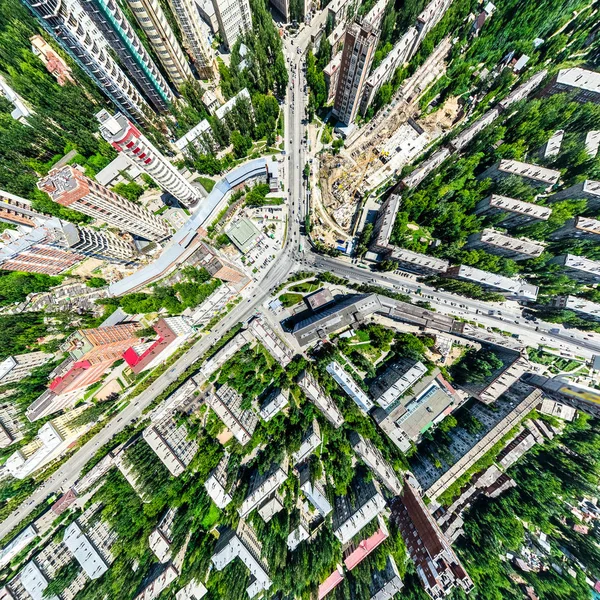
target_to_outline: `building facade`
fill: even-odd
[[[215,11],[221,34],[225,43],[230,50],[241,35],[252,30],[252,18],[248,0],[213,0],[213,6]]]

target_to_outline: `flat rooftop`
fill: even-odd
[[[254,242],[261,234],[257,227],[248,218],[242,218],[232,225],[226,232],[227,235],[235,246],[243,253],[247,252],[252,246]]]
[[[501,160],[498,166],[498,170],[505,173],[517,175],[523,177],[544,183],[551,184],[556,184],[560,178],[560,173],[559,171],[546,168],[537,165],[511,160]]]
[[[539,287],[520,280],[507,277],[497,274],[488,272],[465,265],[460,265],[457,270],[457,276],[482,285],[492,287],[496,289],[516,295],[529,298],[534,301],[537,297]]]
[[[574,68],[563,69],[559,71],[556,79],[557,83],[568,86],[574,87],[588,91],[600,93],[600,73],[577,67],[572,67]]]
[[[532,203],[507,197],[502,195],[492,194],[491,196],[483,200],[477,207],[476,213],[483,211],[484,207],[497,208],[508,212],[520,214],[533,217],[542,220],[547,220],[552,212],[550,208]]]

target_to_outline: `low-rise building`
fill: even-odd
[[[31,542],[38,536],[38,531],[32,524],[26,527],[17,535],[9,541],[7,545],[0,550],[0,568],[2,568],[8,564],[9,564],[12,559]]]
[[[415,565],[417,574],[427,594],[434,599],[442,598],[448,595],[454,587],[460,587],[468,594],[473,588],[473,583],[452,548],[450,544],[443,534],[418,493],[410,483],[406,482],[401,495],[395,499],[392,505],[392,515],[400,530],[410,556]]]
[[[262,545],[258,540],[254,531],[246,521],[241,520],[236,531],[228,530],[222,532],[215,547],[214,553],[211,560],[216,569],[220,571],[236,558],[240,559],[250,571],[251,575],[250,584],[246,591],[251,599],[261,592],[270,588],[272,584],[269,574],[269,568],[262,558]]]
[[[342,565],[338,564],[333,572],[319,585],[317,597],[318,597],[318,600],[322,600],[334,589],[343,581],[345,577]]]
[[[497,458],[497,463],[505,470],[509,468],[514,464],[529,450],[535,445],[536,441],[534,436],[529,429],[525,428],[505,446],[499,454]]]
[[[600,221],[593,218],[579,216],[569,220],[560,228],[549,235],[548,239],[557,240],[565,238],[574,239],[587,239],[596,242],[600,239]]]
[[[560,171],[550,169],[537,165],[511,160],[504,159],[490,167],[480,175],[480,179],[490,178],[497,181],[512,176],[517,176],[523,178],[528,184],[548,190],[558,183],[560,176]]]
[[[399,247],[395,247],[392,251],[386,258],[390,259],[398,263],[398,266],[403,270],[415,273],[421,275],[430,275],[444,273],[449,267],[449,261],[431,256],[415,252]]]
[[[245,345],[254,341],[252,334],[246,330],[242,330],[236,335],[224,346],[219,351],[204,362],[200,370],[201,375],[207,378],[224,364],[233,356]]]
[[[568,295],[559,296],[554,299],[553,305],[558,308],[566,310],[572,311],[582,318],[589,319],[596,321],[600,321],[600,304],[579,297]]]
[[[368,413],[373,407],[373,402],[354,380],[336,361],[332,361],[327,365],[326,370],[347,394],[363,412]]]
[[[548,398],[544,398],[541,404],[536,409],[541,413],[569,422],[571,422],[575,419],[577,412],[575,408]]]
[[[289,462],[286,457],[280,464],[275,463],[266,471],[262,474],[256,471],[252,474],[247,496],[238,510],[240,517],[245,518],[256,508],[257,508],[279,488],[287,478]]]
[[[204,485],[208,494],[218,508],[223,509],[232,501],[233,491],[233,483],[229,481],[228,473],[229,455],[226,453],[215,468],[211,472]]]
[[[584,180],[554,194],[547,199],[551,203],[566,199],[585,199],[587,202],[587,209],[594,212],[600,208],[600,181],[588,180]]]
[[[298,322],[293,328],[293,332],[300,346],[305,346],[318,340],[323,339],[332,333],[345,327],[357,324],[367,317],[380,309],[381,305],[376,294],[362,295],[352,294],[344,297],[340,300]]]
[[[394,559],[391,555],[388,555],[384,569],[374,571],[371,576],[371,581],[369,585],[370,600],[392,600],[401,592],[404,585],[399,575],[398,569]]]
[[[501,233],[492,229],[485,229],[480,232],[472,234],[468,236],[465,248],[474,249],[481,249],[493,254],[501,256],[517,261],[530,259],[539,257],[544,250],[544,245],[528,240],[516,238]]]
[[[471,283],[475,283],[487,290],[501,293],[509,299],[518,301],[529,302],[534,302],[537,298],[539,288],[520,279],[516,278],[511,278],[494,273],[487,272],[467,265],[449,267],[446,273],[447,277],[454,278]]]
[[[154,554],[161,563],[165,563],[171,558],[172,530],[174,521],[176,514],[176,509],[170,508],[163,516],[156,527],[151,533],[148,539],[150,548]]]
[[[334,534],[343,544],[347,543],[385,509],[386,503],[378,484],[374,479],[369,481],[356,475],[350,485],[351,489],[346,496],[336,496],[332,524]]]
[[[547,221],[552,211],[550,208],[529,202],[519,200],[496,194],[492,194],[477,204],[475,211],[478,216],[495,217],[500,214],[502,218],[496,222],[504,227],[514,227],[533,222],[543,221]]]
[[[427,370],[423,362],[406,359],[400,359],[391,365],[372,382],[370,391],[376,402],[381,408],[387,409],[426,374]]]
[[[311,455],[322,442],[320,428],[316,419],[313,419],[311,426],[304,432],[299,450],[292,454],[292,461],[294,465],[302,462]]]
[[[373,412],[373,416],[379,426],[397,447],[404,452],[408,451],[413,443],[420,441],[422,434],[460,406],[461,398],[454,389],[443,377],[438,369],[434,369],[431,374],[426,376],[418,368],[419,363],[404,359],[395,365],[386,384],[395,380],[391,387],[394,391],[393,398],[386,409],[378,408]],[[387,394],[385,399],[391,399],[393,395]]]
[[[564,273],[571,278],[583,283],[596,283],[600,282],[600,261],[592,260],[581,256],[570,254],[566,254],[555,257],[549,261],[552,264],[557,264],[561,266]]]
[[[188,432],[185,425],[178,426],[170,414],[149,426],[143,431],[143,438],[160,460],[174,477],[181,475],[190,464],[198,449],[198,445],[195,439],[187,439]]]
[[[264,237],[264,235],[254,224],[249,218],[241,218],[230,226],[226,233],[227,236],[236,247],[243,255],[256,246]]]
[[[298,469],[300,488],[310,503],[319,513],[324,519],[333,509],[327,497],[322,480],[311,480],[310,471],[308,464],[303,464]]]
[[[367,440],[355,431],[350,432],[350,442],[355,452],[374,473],[381,483],[387,487],[392,494],[396,495],[400,493],[402,485],[391,464],[386,461],[380,451],[371,440]]]
[[[381,515],[377,515],[378,529],[371,535],[363,539],[358,542],[354,541],[350,542],[343,552],[344,558],[344,563],[349,572],[357,566],[389,537],[389,532],[386,524]]]
[[[344,420],[343,416],[331,398],[325,394],[313,375],[305,370],[301,374],[298,380],[298,384],[308,398],[323,414],[332,424],[335,428],[339,428],[343,424]]]
[[[213,393],[209,394],[207,402],[231,432],[241,445],[245,445],[249,442],[258,423],[258,417],[251,409],[242,409],[242,397],[232,388],[225,384]]]
[[[257,316],[248,323],[248,328],[256,338],[271,354],[280,364],[283,367],[287,366],[294,356],[294,352],[291,349],[280,337],[267,322],[265,319]]]
[[[153,600],[159,597],[162,592],[170,586],[172,582],[176,580],[179,574],[176,568],[171,564],[166,565],[156,564],[147,576],[143,581],[139,593],[135,596],[135,600]]]
[[[206,588],[202,583],[195,579],[192,580],[192,581],[182,588],[176,593],[176,600],[199,600],[205,596],[209,592]]]
[[[574,99],[580,102],[589,102],[600,103],[600,74],[596,72],[578,67],[561,69],[551,80],[542,91],[541,94],[545,96],[557,93],[570,93],[574,94]]]
[[[271,420],[276,415],[286,406],[288,405],[289,389],[283,389],[277,388],[271,391],[260,407],[259,414],[262,419],[267,422]]]

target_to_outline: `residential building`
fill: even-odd
[[[239,36],[252,30],[252,18],[248,0],[213,0],[213,4],[222,37],[227,47],[231,50]]]
[[[34,114],[32,110],[28,106],[22,97],[11,88],[4,77],[0,74],[0,96],[6,99],[13,107],[13,109],[10,114],[13,119],[24,125],[28,125],[28,118]]]
[[[25,4],[37,18],[48,34],[52,36],[102,91],[120,110],[138,123],[147,124],[152,111],[144,98],[121,68],[106,39],[90,18],[78,0],[23,0]]]
[[[208,592],[206,588],[202,583],[195,579],[193,580],[177,592],[176,596],[176,600],[199,600],[205,596]]]
[[[542,158],[547,159],[553,158],[557,156],[560,152],[561,147],[565,132],[562,130],[556,130],[550,137],[546,144],[542,148],[540,154]]]
[[[445,276],[476,284],[487,290],[501,293],[509,299],[518,301],[529,302],[534,302],[537,298],[539,288],[520,279],[506,277],[498,274],[480,270],[470,266],[464,265],[450,267],[446,272]]]
[[[298,469],[300,488],[310,503],[319,513],[324,519],[333,509],[327,497],[323,480],[311,480],[310,473],[310,467],[304,462]]]
[[[387,408],[377,408],[373,413],[376,422],[398,448],[404,452],[408,451],[412,444],[419,442],[423,433],[433,427],[445,417],[459,407],[462,401],[455,389],[446,381],[437,368],[426,376],[421,369],[422,365],[403,358],[374,382],[374,391],[385,389],[384,398]]]
[[[444,273],[448,268],[450,263],[446,260],[423,254],[414,252],[400,247],[394,247],[391,253],[386,258],[397,262],[400,269],[420,275],[431,275]]]
[[[378,529],[371,535],[362,539],[358,542],[352,541],[343,549],[344,560],[344,564],[349,571],[354,569],[357,566],[389,537],[389,532],[385,522],[381,515],[377,515]]]
[[[376,294],[363,295],[351,294],[301,320],[294,325],[293,332],[300,346],[305,346],[318,340],[323,339],[332,333],[348,326],[353,326],[361,321],[366,317],[381,309],[381,304]]]
[[[270,392],[260,407],[259,414],[262,419],[266,422],[270,421],[273,417],[279,413],[284,407],[288,405],[289,389],[283,389],[277,388]]]
[[[0,385],[3,386],[8,384],[17,382],[30,375],[34,369],[46,363],[54,358],[53,354],[37,351],[24,354],[10,356],[0,363]]]
[[[123,357],[131,369],[136,375],[140,373],[154,368],[165,361],[171,356],[193,335],[194,331],[185,318],[178,316],[159,319],[153,326],[156,339],[148,340],[140,340],[123,352]]]
[[[600,130],[594,130],[587,132],[585,140],[585,149],[590,158],[596,158],[600,145]]]
[[[339,585],[345,578],[342,565],[338,564],[333,572],[319,585],[318,592],[317,596],[318,600],[323,600],[323,598]]]
[[[400,577],[394,558],[390,555],[387,556],[385,568],[380,571],[374,571],[371,576],[371,582],[369,586],[370,600],[392,600],[401,592],[404,585]]]
[[[253,472],[248,490],[248,494],[241,505],[238,510],[240,517],[245,518],[255,509],[260,507],[261,504],[276,492],[276,490],[287,480],[289,462],[286,457],[281,463],[273,463],[270,468],[261,474],[257,470]]]
[[[575,408],[548,398],[544,398],[541,404],[536,409],[541,413],[569,422],[571,422],[576,418],[577,412]]]
[[[250,584],[246,591],[251,599],[261,592],[270,588],[272,584],[269,574],[269,568],[262,558],[262,545],[258,540],[254,531],[246,521],[241,520],[236,530],[227,530],[221,533],[217,542],[211,561],[217,570],[222,571],[234,558],[239,558],[251,572]]]
[[[173,564],[169,564],[165,565],[155,565],[147,576],[142,582],[140,590],[133,600],[153,600],[159,597],[163,591],[169,587],[179,576],[178,571]]]
[[[249,331],[254,335],[258,342],[260,342],[282,367],[286,367],[293,358],[295,354],[291,349],[272,328],[265,318],[257,316],[249,321],[248,326]]]
[[[593,218],[579,216],[568,220],[561,228],[548,235],[549,239],[553,240],[557,240],[565,238],[574,239],[587,239],[596,242],[600,239],[600,221]]]
[[[488,111],[460,133],[449,142],[450,146],[457,152],[462,150],[466,146],[483,130],[497,119],[500,113],[499,108],[495,108]]]
[[[55,78],[59,85],[63,86],[68,82],[76,85],[76,83],[72,75],[72,71],[64,59],[58,55],[42,36],[36,34],[30,38],[32,52],[41,60],[46,68]]]
[[[600,282],[600,261],[591,260],[581,256],[570,254],[566,254],[555,257],[549,261],[552,264],[559,264],[562,268],[562,272],[574,279],[583,283],[596,283]]]
[[[200,242],[199,248],[196,252],[196,257],[198,260],[198,266],[206,269],[210,275],[222,281],[238,284],[244,283],[248,281],[247,276],[232,263],[227,260],[222,256],[217,251],[206,244]]]
[[[431,0],[417,17],[416,26],[419,33],[417,44],[426,36],[428,32],[432,30],[443,17],[446,11],[450,6],[454,0]]]
[[[207,378],[224,364],[228,360],[240,350],[244,345],[253,343],[254,339],[252,335],[246,330],[242,330],[229,341],[225,346],[203,363],[200,371],[201,375]]]
[[[322,442],[320,428],[317,420],[313,419],[311,426],[304,432],[299,450],[292,454],[292,460],[293,464],[299,464],[308,458]]]
[[[544,245],[528,240],[515,238],[498,232],[492,229],[485,229],[480,232],[472,234],[467,238],[466,248],[473,249],[482,249],[492,254],[494,254],[517,261],[522,260],[526,260],[539,257],[544,250]]]
[[[385,500],[380,491],[378,483],[373,480],[368,481],[356,475],[350,485],[351,489],[346,496],[336,496],[332,524],[334,534],[344,545],[352,540],[362,529],[382,512],[386,506]]]
[[[86,13],[94,23],[108,42],[111,50],[118,57],[119,63],[126,71],[142,93],[150,103],[157,111],[164,112],[168,110],[169,106],[175,99],[174,95],[160,71],[141,41],[116,0],[79,0]]]
[[[241,445],[245,445],[249,442],[258,423],[258,418],[252,410],[246,409],[242,409],[242,397],[233,389],[225,384],[213,393],[209,394],[207,402],[221,420],[232,433]]]
[[[181,475],[190,464],[198,449],[198,444],[194,438],[188,440],[188,432],[185,425],[177,426],[173,416],[169,415],[148,426],[143,433],[144,439],[156,454],[159,459],[174,477]]]
[[[600,181],[588,180],[584,180],[552,195],[547,199],[551,203],[565,199],[585,199],[587,202],[587,209],[592,212],[596,212],[600,207]]]
[[[498,103],[499,107],[504,110],[513,104],[525,98],[533,91],[534,91],[545,78],[548,72],[547,69],[543,69],[532,76],[529,80],[515,88],[511,93]]]
[[[372,236],[372,240],[370,248],[373,252],[384,253],[389,252],[392,246],[391,241],[391,237],[397,213],[401,204],[401,196],[393,193],[382,203],[379,209],[375,223]]]
[[[289,4],[290,6],[289,0],[270,0],[270,4],[283,18],[283,22],[289,22],[290,17],[289,10]]]
[[[195,0],[169,0],[170,5],[177,20],[183,37],[183,44],[192,58],[197,72],[201,79],[209,79],[215,77],[217,72],[214,55],[207,36],[203,28]]]
[[[589,102],[600,103],[600,74],[596,72],[577,67],[562,69],[555,75],[541,92],[541,95],[546,96],[557,93],[570,93],[574,94],[574,99],[580,102]]]
[[[193,309],[186,309],[183,313],[195,327],[204,327],[225,309],[230,302],[237,296],[237,292],[228,284],[221,285],[199,305]]]
[[[392,494],[396,495],[400,493],[402,485],[393,468],[384,458],[379,449],[375,446],[371,440],[368,440],[353,430],[350,434],[350,442],[355,452],[362,460],[374,473],[381,483],[387,487]]]
[[[312,403],[322,412],[324,416],[335,428],[339,428],[343,424],[344,420],[343,416],[331,398],[324,393],[314,376],[305,370],[301,374],[297,382],[301,389]]]
[[[334,116],[347,125],[351,125],[359,108],[363,93],[363,89],[369,73],[378,38],[376,31],[370,23],[366,21],[362,24],[352,23],[346,30],[333,111]]]
[[[310,309],[314,311],[318,310],[326,305],[330,304],[334,300],[333,296],[331,292],[328,288],[321,288],[321,289],[308,295],[304,297],[304,301]]]
[[[47,221],[50,217],[34,210],[30,201],[0,189],[0,221],[18,226],[35,227],[42,224]]]
[[[534,446],[536,442],[534,436],[529,429],[523,428],[502,450],[498,455],[496,461],[504,470],[508,469],[514,464],[529,450]]]
[[[468,594],[473,588],[473,583],[432,516],[425,505],[418,492],[407,481],[404,486],[402,494],[395,499],[392,505],[392,515],[400,530],[410,556],[416,567],[417,574],[427,594],[434,599],[442,598],[448,595],[454,587],[460,587]]]
[[[228,474],[229,454],[226,453],[215,468],[211,472],[204,485],[208,494],[218,508],[223,509],[231,502],[233,492],[232,488],[233,484],[230,485],[228,481]]]
[[[99,185],[89,178],[76,168],[71,166],[66,166],[52,171],[38,182],[38,188],[49,194],[52,200],[62,205],[75,210],[132,234],[154,241],[164,240],[169,234],[169,229],[163,220],[144,208],[117,195],[105,187]]]
[[[600,304],[578,297],[570,295],[556,296],[553,302],[553,306],[565,310],[572,311],[582,318],[594,321],[600,321]]]
[[[446,160],[451,154],[450,150],[446,148],[440,148],[427,159],[423,162],[407,176],[402,179],[401,184],[402,187],[410,189],[418,186],[426,177]]]
[[[494,180],[498,180],[512,176],[517,176],[522,178],[529,184],[535,187],[539,187],[548,191],[560,180],[560,171],[550,169],[537,165],[525,163],[513,160],[503,159],[490,167],[479,176],[480,179],[490,178]]]
[[[494,218],[494,222],[508,228],[541,221],[547,221],[552,211],[550,208],[532,203],[519,200],[495,194],[493,194],[477,204],[475,211],[476,215]],[[498,221],[497,216],[501,216]]]
[[[327,365],[326,370],[347,394],[364,413],[368,413],[373,407],[373,402],[354,380],[336,361],[332,361]]]
[[[100,123],[100,133],[118,152],[122,152],[153,179],[160,188],[169,193],[181,203],[187,207],[195,205],[202,197],[200,191],[189,182],[176,168],[123,114],[118,112],[113,117],[105,109],[95,115]],[[156,4],[158,0],[147,0]],[[134,0],[137,4],[138,0]]]
[[[76,560],[78,562],[89,579],[94,580],[99,578],[108,570],[110,565],[97,549],[94,543],[87,535],[85,531],[81,526],[79,520],[70,523],[65,530],[63,541]]]
[[[5,448],[18,441],[24,437],[24,428],[20,418],[19,412],[13,401],[0,404],[0,448]],[[12,394],[9,394],[9,401]]]
[[[174,33],[158,0],[126,0],[137,22],[146,35],[163,68],[171,82],[179,89],[190,80],[194,78],[184,53],[176,38]]]
[[[148,539],[150,548],[160,563],[166,563],[171,557],[172,533],[173,525],[177,511],[176,509],[170,508],[163,516],[156,527],[151,533]]]
[[[338,52],[326,66],[323,70],[327,92],[327,105],[334,101],[342,58],[342,52]]]
[[[0,568],[3,568],[10,563],[11,560],[38,536],[38,532],[34,525],[29,525],[22,530],[3,547],[0,551]]]
[[[384,17],[385,10],[387,6],[386,0],[376,0],[371,9],[367,13],[364,17],[364,21],[365,21],[371,25],[374,31],[379,31]]]

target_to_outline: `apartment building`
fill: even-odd
[[[376,31],[371,24],[365,21],[364,24],[353,23],[346,30],[333,111],[334,116],[347,125],[351,125],[359,108],[364,88],[375,52],[378,38]]]
[[[546,96],[557,93],[568,93],[574,95],[574,99],[580,102],[589,102],[600,103],[600,73],[577,67],[561,69],[550,81],[541,92],[541,95]]]
[[[45,30],[94,82],[103,93],[124,113],[138,123],[148,124],[153,110],[123,70],[104,36],[91,19],[78,0],[24,0],[24,2]]]
[[[173,540],[172,536],[173,532],[173,525],[177,510],[170,507],[162,517],[157,526],[150,534],[148,540],[150,548],[161,564],[169,561],[171,557],[171,547]]]
[[[344,391],[364,413],[368,413],[374,405],[372,401],[351,376],[335,361],[331,361],[326,368],[327,371]]]
[[[422,364],[408,359],[402,359],[381,375],[374,383],[372,388],[374,395],[381,390],[385,390],[380,396],[387,407],[374,409],[373,416],[378,425],[396,446],[404,452],[408,451],[412,444],[419,442],[423,434],[442,420],[462,404],[462,399],[450,384],[446,381],[437,368],[432,371],[430,375],[425,375]]]
[[[156,182],[159,187],[170,194],[186,207],[195,205],[202,197],[200,191],[189,182],[165,156],[128,120],[126,116],[118,112],[112,116],[105,109],[95,114],[100,124],[100,133],[118,152],[122,152],[137,166],[145,172]],[[157,0],[150,0],[156,4]]]
[[[142,582],[138,593],[135,597],[135,600],[154,600],[178,578],[179,572],[172,563],[165,565],[155,564]]]
[[[389,537],[389,531],[385,522],[380,513],[377,517],[377,523],[378,527],[375,532],[368,536],[364,537],[361,534],[362,539],[358,542],[353,540],[343,549],[344,564],[349,571],[353,570],[357,566]]]
[[[266,422],[268,422],[284,408],[288,405],[289,393],[289,389],[284,389],[276,388],[269,393],[260,407],[259,414],[262,419]]]
[[[292,460],[293,464],[299,464],[308,458],[318,447],[321,444],[322,440],[319,424],[315,418],[310,426],[303,434],[300,447],[297,451],[292,454]]]
[[[498,232],[492,229],[485,229],[480,232],[472,234],[467,238],[466,248],[473,249],[481,249],[493,254],[501,256],[517,261],[530,259],[539,257],[544,250],[544,245],[528,240],[516,238]]]
[[[108,533],[108,537],[114,541],[117,535],[112,532],[101,522],[92,526],[87,519],[79,519],[69,524],[65,530],[63,539],[64,543],[82,568],[89,579],[94,580],[100,578],[109,568],[113,558],[101,552],[96,539],[89,535],[86,527],[82,526],[82,521],[88,525],[97,535],[102,528]],[[110,546],[113,543],[108,542]]]
[[[473,583],[450,545],[425,505],[418,492],[410,483],[406,482],[402,494],[395,499],[392,505],[392,515],[400,530],[410,556],[416,567],[416,572],[427,594],[434,599],[443,598],[449,594],[454,587],[461,587],[468,594],[473,588]]]
[[[547,199],[551,203],[565,199],[585,199],[587,202],[587,210],[594,212],[600,209],[600,181],[588,180],[584,180],[552,195]]]
[[[46,363],[54,358],[53,354],[37,351],[24,354],[10,356],[0,363],[0,385],[5,385],[17,382],[28,376],[36,368]]]
[[[362,460],[374,473],[381,483],[386,486],[391,493],[395,495],[399,494],[402,488],[402,485],[391,464],[386,461],[378,448],[371,441],[366,439],[357,432],[353,431],[350,434],[350,442],[354,451]]]
[[[478,177],[482,179],[490,178],[497,181],[510,176],[517,176],[523,179],[530,185],[549,191],[553,186],[559,182],[560,176],[560,171],[550,169],[537,165],[511,160],[504,159],[491,166]]]
[[[324,416],[335,428],[339,428],[343,424],[344,420],[343,416],[331,398],[324,393],[314,376],[305,370],[300,375],[297,381],[298,384],[309,400],[322,412]]]
[[[508,299],[525,302],[534,302],[537,298],[539,288],[520,279],[506,277],[498,274],[485,271],[466,265],[449,267],[445,275],[450,278],[460,279],[459,280],[477,284],[487,290],[500,293],[506,296]]]
[[[391,241],[391,237],[397,213],[401,204],[401,196],[397,194],[393,193],[382,203],[378,211],[371,239],[370,249],[374,252],[381,253],[385,253],[389,252],[392,246]]]
[[[14,402],[4,402],[0,404],[0,448],[7,447],[23,438],[25,430],[20,418],[19,412]]]
[[[35,227],[42,224],[51,218],[33,209],[31,201],[0,189],[0,221],[8,223],[17,226]]]
[[[230,484],[228,474],[229,454],[225,453],[217,466],[211,472],[204,485],[208,494],[218,508],[223,509],[231,502],[233,493],[233,483]]]
[[[411,189],[418,186],[428,175],[438,167],[449,157],[451,153],[449,149],[444,147],[439,149],[423,162],[407,176],[402,179],[401,186],[405,188]]]
[[[515,88],[511,93],[498,103],[499,107],[504,110],[515,103],[525,98],[538,87],[548,74],[547,68],[536,73],[524,83]]]
[[[551,240],[559,240],[564,238],[590,240],[596,242],[600,239],[600,221],[593,218],[579,216],[569,220],[560,228],[548,236]]]
[[[311,505],[318,511],[322,518],[324,518],[331,513],[333,509],[327,497],[324,485],[324,480],[311,480],[310,469],[308,465],[304,463],[297,468],[299,479],[300,488]]]
[[[239,36],[252,30],[252,18],[248,0],[213,0],[213,4],[222,37],[227,47],[231,50]]]
[[[514,227],[541,221],[547,221],[550,216],[552,211],[550,208],[532,203],[519,200],[496,194],[492,194],[477,204],[475,210],[475,214],[481,216],[494,218],[495,223],[507,228]]]
[[[336,92],[340,69],[342,58],[342,52],[338,52],[326,66],[323,70],[327,92],[327,105],[334,101]]]
[[[415,252],[399,247],[394,247],[392,251],[386,258],[392,260],[397,263],[400,269],[420,275],[434,275],[444,273],[448,268],[450,263],[446,260]]]
[[[244,519],[255,509],[260,509],[261,505],[270,498],[285,481],[288,473],[289,462],[286,457],[281,463],[275,463],[262,474],[257,471],[253,472],[248,490],[248,494],[241,505],[238,510],[239,515]]]
[[[336,496],[332,524],[334,534],[342,544],[346,544],[385,509],[386,503],[378,484],[375,480],[368,481],[356,475],[350,485],[351,489],[346,496]]]
[[[219,571],[223,570],[232,560],[239,558],[250,571],[251,575],[250,584],[246,591],[251,599],[261,592],[270,588],[272,584],[269,574],[269,568],[262,557],[262,545],[258,540],[254,531],[247,522],[241,520],[236,530],[226,530],[220,535],[211,560],[215,568]]]
[[[178,426],[170,414],[160,420],[148,426],[143,433],[143,438],[156,454],[159,459],[174,477],[180,476],[192,461],[198,449],[198,445],[195,439],[188,440],[188,432],[185,425]]]
[[[586,300],[586,299],[570,295],[565,295],[563,296],[557,296],[553,302],[553,306],[565,310],[571,311],[575,313],[581,318],[588,319],[595,321],[600,321],[600,304]]]
[[[562,272],[571,278],[584,283],[598,283],[600,280],[600,261],[595,261],[581,256],[570,254],[566,254],[555,257],[548,262],[562,266]]]
[[[370,600],[392,600],[401,592],[404,585],[400,577],[397,566],[393,557],[388,555],[384,569],[374,571],[371,576],[371,581],[369,585]]]
[[[454,151],[460,151],[472,141],[477,135],[498,118],[500,111],[497,107],[488,111],[460,133],[449,142],[449,144]]]
[[[224,346],[215,354],[203,363],[200,371],[201,375],[207,378],[224,364],[230,358],[234,355],[246,344],[253,343],[255,338],[246,330],[242,330],[236,335]]]
[[[214,392],[209,394],[207,402],[224,424],[230,430],[241,445],[245,445],[249,442],[258,423],[258,417],[252,410],[246,409],[242,409],[242,398],[234,389],[226,385],[224,385]]]
[[[163,220],[141,206],[125,199],[87,177],[78,169],[72,166],[66,166],[52,171],[38,182],[38,188],[48,194],[53,201],[137,236],[154,241],[160,241],[169,236],[169,229]]]
[[[381,309],[381,304],[376,294],[363,295],[355,294],[350,294],[338,301],[312,314],[296,323],[292,331],[300,346],[305,346],[327,336],[348,326],[353,326],[362,321],[366,317]]]
[[[600,145],[600,130],[592,130],[587,133],[585,139],[585,149],[590,158],[594,158],[597,156]]]
[[[269,352],[282,367],[286,367],[293,358],[295,353],[292,350],[281,338],[274,330],[270,324],[264,318],[257,316],[250,320],[248,324],[248,329],[255,337]]]

